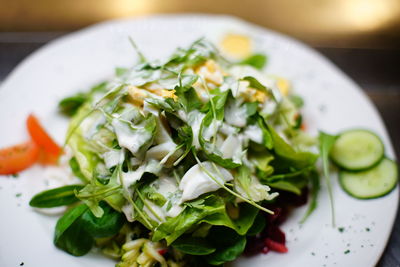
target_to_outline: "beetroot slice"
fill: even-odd
[[[270,225],[268,226],[267,227],[267,237],[274,241],[284,245],[286,241],[285,234],[280,228],[274,225]]]

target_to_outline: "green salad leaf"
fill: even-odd
[[[29,205],[33,207],[42,208],[49,208],[68,205],[75,203],[80,200],[75,196],[75,191],[83,188],[83,185],[69,185],[60,187],[44,191],[36,195],[30,200]]]
[[[75,207],[66,212],[58,221],[55,229],[54,244],[58,247],[71,254],[75,256],[81,256],[87,253],[92,247],[94,243],[93,237],[85,230],[83,225],[80,220],[82,214],[88,210],[87,206],[83,204]]]
[[[260,70],[262,70],[265,66],[267,63],[268,58],[267,57],[265,54],[257,53],[258,54],[254,54],[245,59],[240,62],[240,64],[244,65],[248,65]]]

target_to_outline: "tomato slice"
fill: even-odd
[[[27,124],[28,131],[34,142],[47,153],[51,154],[53,157],[57,157],[61,154],[62,150],[60,146],[57,145],[40,124],[37,118],[32,114],[28,115]]]
[[[59,157],[59,155],[55,155],[55,154],[48,153],[42,149],[40,149],[39,152],[38,162],[43,165],[57,165]]]
[[[29,141],[24,143],[6,148],[0,149],[0,174],[5,175],[10,174],[14,174],[28,168],[32,165],[38,160],[39,154],[39,146],[32,141]]]

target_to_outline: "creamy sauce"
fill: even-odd
[[[220,150],[222,153],[223,158],[232,158],[234,162],[239,163],[241,162],[241,158],[242,148],[241,140],[235,135],[229,135],[225,140],[222,145],[221,144]]]
[[[249,125],[246,129],[243,134],[248,138],[254,142],[261,144],[263,141],[263,133],[261,129],[258,125]]]
[[[110,151],[103,153],[102,157],[103,157],[105,164],[105,166],[109,169],[117,165],[122,163],[124,160],[124,154],[122,150],[110,150]]]
[[[245,105],[240,106],[240,102],[239,104],[237,100],[233,101],[231,100],[226,104],[224,115],[225,113],[225,119],[228,124],[238,127],[242,127],[246,126],[247,118],[247,109]]]
[[[199,164],[196,164],[187,171],[183,177],[179,185],[179,189],[183,191],[182,195],[181,202],[183,202],[194,199],[201,195],[205,193],[212,192],[217,190],[222,187],[214,181],[203,169]],[[222,184],[228,181],[233,180],[232,174],[227,170],[219,166],[214,165],[210,162],[206,161],[201,163],[208,173],[212,174],[217,181]],[[213,167],[216,166],[216,169]]]
[[[112,121],[112,125],[117,136],[119,146],[128,149],[131,153],[135,155],[139,150],[142,145],[152,137],[151,134],[142,127],[138,127],[136,130],[132,130],[128,124],[122,122],[115,117]]]
[[[202,121],[205,116],[206,115],[196,110],[192,110],[188,115],[188,124],[191,126],[193,134],[193,147],[194,145],[196,149],[200,149],[201,147],[199,141],[199,134]]]

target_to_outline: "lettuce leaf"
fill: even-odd
[[[194,227],[195,227],[204,222],[213,225],[225,226],[234,230],[240,235],[244,235],[251,226],[258,212],[258,209],[250,205],[244,203],[240,205],[240,214],[239,219],[234,220],[229,217],[225,207],[225,202],[222,197],[215,195],[208,195],[204,197],[188,203],[188,206],[177,217],[169,218],[155,229],[153,237],[153,241],[158,241],[164,239],[166,240],[168,245],[172,243],[183,234]]]

